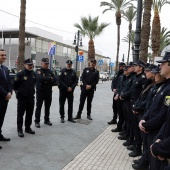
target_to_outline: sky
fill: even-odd
[[[78,31],[74,26],[74,23],[80,23],[80,17],[87,17],[90,15],[93,17],[99,16],[99,23],[104,22],[110,24],[99,37],[96,37],[94,41],[95,45],[95,49],[101,51],[103,56],[110,57],[112,62],[115,62],[116,58],[117,42],[117,27],[115,19],[115,11],[108,11],[102,15],[102,11],[106,8],[104,7],[100,7],[101,0],[27,0],[26,9],[26,27],[37,27],[56,34],[62,36],[64,40],[73,41],[75,33]],[[19,28],[19,18],[2,12],[3,11],[13,14],[20,17],[20,0],[0,0],[0,28]],[[128,22],[122,18],[122,22],[120,28],[120,44],[119,61],[121,61],[124,53],[126,61],[128,49],[128,44],[121,41],[127,35],[128,31]],[[170,20],[167,14],[170,6],[166,5],[162,8],[160,16],[161,20],[161,26],[170,29]],[[83,38],[83,44],[88,46],[88,38]],[[134,22],[132,28],[134,31],[136,26],[136,22]],[[40,26],[29,21],[32,21],[41,24]],[[112,2],[109,0],[104,0],[108,2]],[[47,27],[55,28],[56,29],[51,29]],[[46,25],[42,27],[41,25]]]

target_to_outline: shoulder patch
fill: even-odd
[[[165,96],[165,104],[166,106],[170,106],[170,96]]]
[[[14,78],[15,81],[18,81],[19,79],[16,75]]]
[[[142,74],[142,78],[145,78],[147,76],[143,75]]]

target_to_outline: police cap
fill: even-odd
[[[90,60],[90,62],[95,63],[96,63],[96,60],[94,58]]]
[[[140,60],[135,63],[133,64],[139,66],[140,66],[144,68],[145,68],[145,63],[142,61]]]
[[[128,62],[130,63],[126,66],[130,67],[134,66],[134,63],[132,62]]]
[[[128,70],[129,66],[124,66],[123,70],[126,71]]]
[[[151,73],[155,74],[159,73],[161,69],[160,70],[160,65],[156,66],[158,67],[152,69],[151,72]]]
[[[120,62],[119,65],[120,66],[124,66],[127,65],[123,62]]]
[[[49,59],[47,58],[42,58],[41,62],[48,64],[49,64]]]
[[[31,58],[29,58],[25,60],[24,63],[24,64],[31,65],[33,64],[33,62]]]
[[[151,71],[152,69],[158,67],[156,65],[152,64],[150,64],[150,66],[146,68],[145,67],[145,71]]]
[[[164,56],[162,60],[155,61],[158,63],[169,62],[170,62],[170,52],[168,52],[166,51]]]
[[[67,60],[66,63],[66,64],[70,64],[71,66],[72,62],[71,60]]]

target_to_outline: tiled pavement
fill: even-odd
[[[121,144],[125,141],[118,140],[117,135],[118,137],[118,133],[114,133],[110,130],[115,126],[110,126],[102,133],[91,143],[80,153],[69,163],[61,170],[129,170],[133,169],[132,166],[132,161],[134,159],[128,156],[129,151]]]

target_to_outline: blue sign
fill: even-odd
[[[99,66],[103,65],[103,60],[98,60],[98,64]]]
[[[78,56],[78,62],[84,62],[84,56]]]
[[[55,55],[56,53],[56,45],[54,45],[51,47],[50,48],[48,55]]]
[[[113,67],[114,65],[114,63],[112,62],[110,62],[110,67]]]

